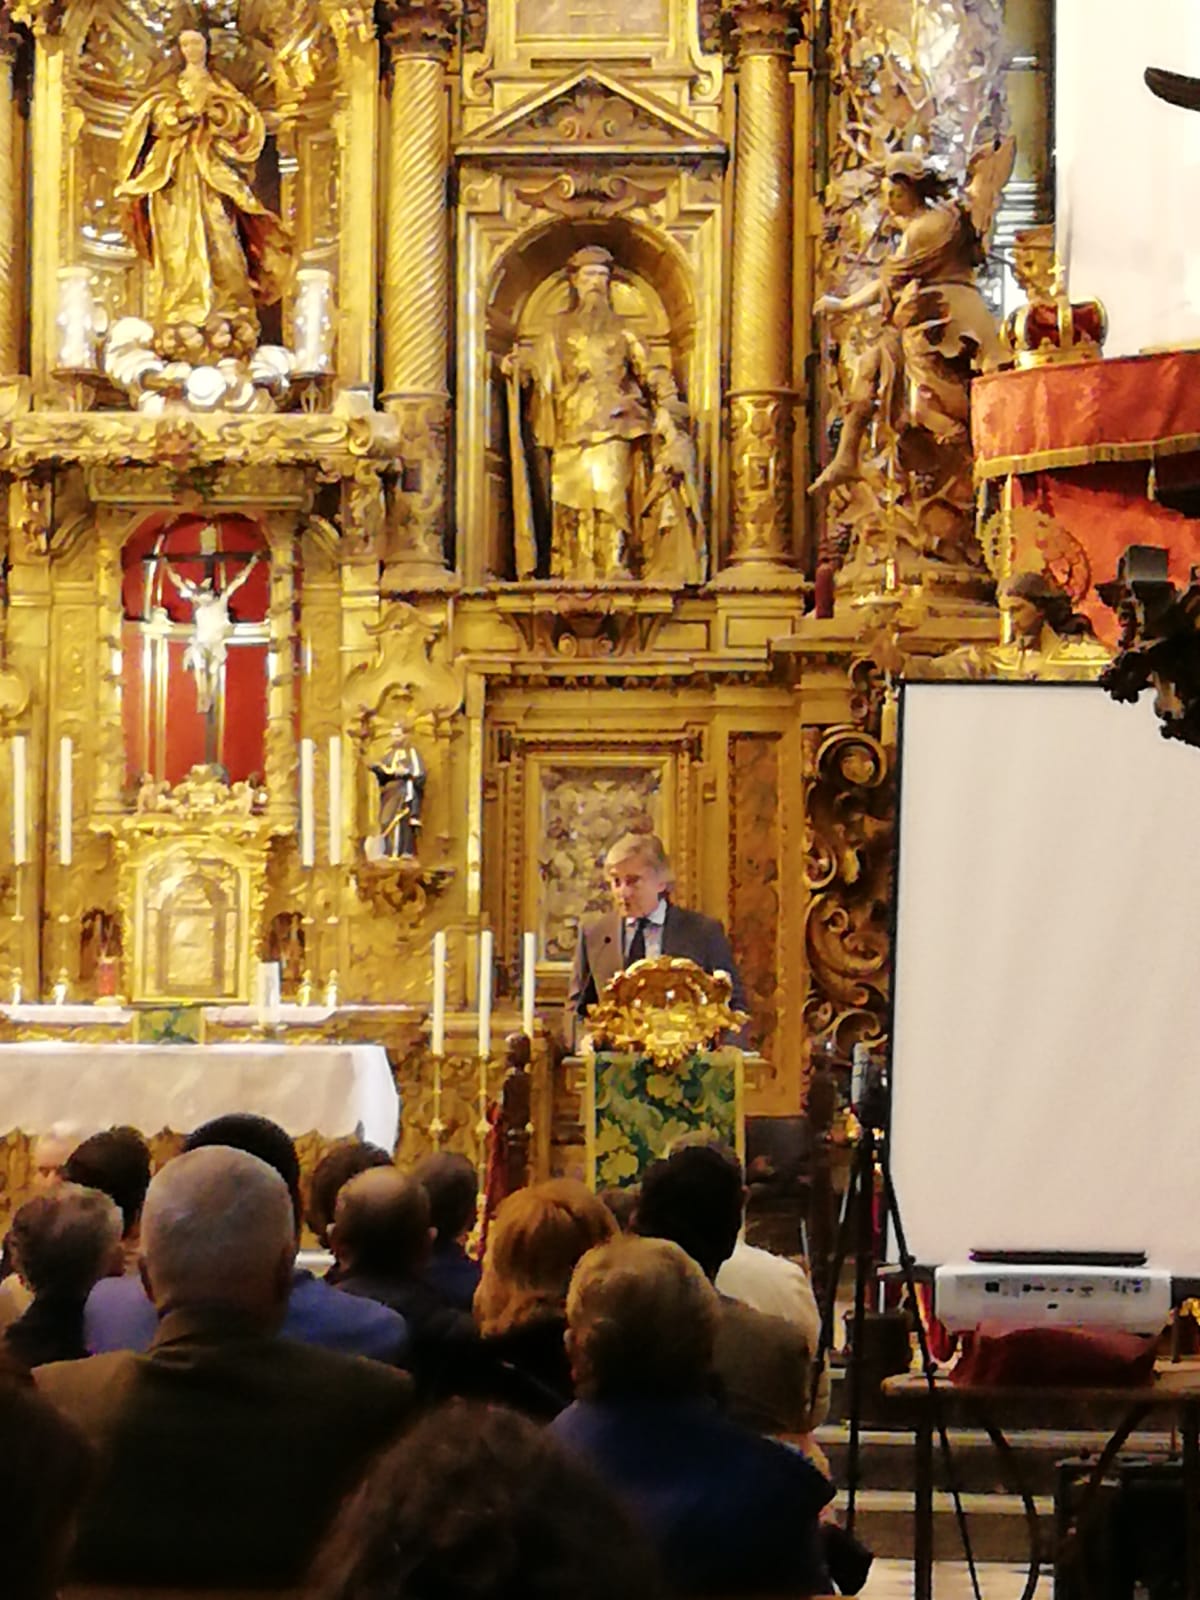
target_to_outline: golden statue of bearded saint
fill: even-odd
[[[260,203],[238,168],[254,169],[266,138],[263,116],[229,81],[209,71],[205,36],[189,29],[178,36],[184,66],[173,82],[149,92],[133,111],[121,139],[116,196],[128,202],[129,226],[135,246],[150,265],[149,319],[159,333],[182,324],[204,330],[213,317],[248,324],[257,336],[256,304],[272,304],[281,297],[291,274],[290,240],[281,220]]]
[[[510,422],[519,416],[519,385],[532,382],[531,428],[534,443],[551,455],[551,578],[579,582],[626,580],[638,575],[682,583],[703,581],[703,559],[693,452],[679,419],[682,408],[673,378],[665,368],[652,366],[647,348],[612,305],[613,256],[601,246],[589,246],[575,252],[565,264],[571,293],[569,306],[540,337],[531,355],[514,348],[501,365],[510,383]],[[528,473],[518,426],[511,429],[518,578],[532,577],[535,566]],[[680,541],[687,547],[682,561],[668,556],[673,572],[662,571],[666,554]]]

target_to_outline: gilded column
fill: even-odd
[[[728,6],[738,50],[738,100],[735,154],[730,392],[728,410],[732,487],[732,538],[729,562],[721,581],[733,585],[796,581],[791,545],[793,432],[796,395],[792,385],[793,134],[790,71],[795,22],[792,0],[732,0]]]
[[[299,825],[296,783],[298,760],[295,712],[296,684],[291,644],[295,599],[295,518],[282,512],[267,518],[267,532],[270,548],[270,581],[268,611],[269,657],[265,774],[268,793],[267,815],[276,833],[289,834]]]
[[[96,587],[97,711],[94,747],[92,810],[98,815],[118,815],[123,808],[122,793],[125,780],[125,757],[122,715],[122,575],[121,556],[123,536],[131,516],[122,507],[105,506],[97,514],[95,583]]]
[[[19,332],[22,318],[19,289],[25,275],[16,262],[16,247],[23,230],[24,209],[19,192],[19,115],[14,95],[14,67],[19,41],[6,10],[0,10],[0,379],[16,375],[20,370]]]
[[[446,65],[457,36],[462,0],[394,0],[385,8],[392,73],[383,288],[383,401],[399,421],[401,467],[390,503],[384,585],[391,588],[445,583],[445,562],[450,288],[450,222],[446,196],[450,149]]]

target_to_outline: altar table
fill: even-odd
[[[399,1100],[386,1053],[380,1045],[291,1045],[247,1043],[202,1045],[61,1043],[53,1040],[0,1044],[0,1131],[42,1132],[56,1122],[70,1121],[86,1132],[118,1124],[133,1125],[148,1135],[167,1129],[184,1134],[213,1117],[231,1112],[254,1113],[272,1118],[294,1136],[314,1131],[330,1139],[356,1134],[391,1151],[399,1129]]]

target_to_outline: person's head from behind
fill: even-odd
[[[293,1140],[280,1125],[263,1116],[246,1113],[232,1113],[215,1118],[195,1129],[184,1142],[185,1153],[204,1148],[219,1147],[235,1149],[253,1156],[274,1170],[284,1182],[292,1202],[295,1234],[298,1241],[303,1215],[300,1188],[300,1164]]]
[[[416,1276],[427,1262],[431,1248],[430,1206],[427,1194],[414,1176],[402,1173],[390,1165],[361,1172],[346,1183],[338,1194],[329,1245],[343,1274],[405,1279]]]
[[[124,1236],[132,1234],[138,1225],[151,1173],[151,1156],[149,1146],[138,1130],[127,1126],[119,1126],[93,1135],[77,1146],[63,1164],[63,1177],[67,1181],[100,1191],[110,1197],[121,1210]]]
[[[57,1122],[35,1139],[31,1154],[31,1189],[34,1194],[45,1192],[61,1180],[62,1167],[81,1139],[80,1129],[70,1122]]]
[[[640,1185],[634,1184],[624,1187],[608,1187],[597,1191],[597,1198],[605,1205],[612,1215],[619,1231],[625,1233],[633,1231],[640,1194]]]
[[[340,1140],[329,1148],[314,1168],[310,1184],[305,1220],[321,1245],[327,1244],[338,1195],[345,1184],[359,1173],[378,1167],[391,1167],[392,1159],[382,1147],[354,1138]]]
[[[740,1229],[744,1202],[743,1174],[736,1156],[721,1146],[706,1144],[677,1149],[666,1159],[653,1163],[643,1175],[636,1224],[637,1232],[643,1236],[670,1240],[680,1245],[712,1279],[734,1250]]]
[[[654,834],[629,832],[619,837],[608,850],[604,864],[605,877],[616,909],[624,918],[649,916],[669,891],[673,881],[669,861],[661,840]]]
[[[7,1240],[18,1272],[36,1299],[55,1299],[82,1302],[96,1282],[120,1266],[121,1212],[108,1196],[72,1183],[59,1182],[52,1190],[26,1201],[14,1217]]]
[[[666,1240],[623,1235],[586,1253],[575,1269],[567,1299],[567,1344],[577,1395],[582,1399],[611,1402],[632,1399],[688,1399],[706,1394],[710,1387],[718,1298],[702,1269],[681,1247]]]
[[[500,1205],[489,1233],[481,1277],[474,1304],[476,1319],[484,1334],[501,1334],[519,1326],[564,1315],[567,1290],[576,1263],[587,1250],[611,1238],[617,1230],[610,1212],[583,1184],[571,1179],[555,1179],[516,1191]]]
[[[462,1241],[476,1221],[478,1194],[478,1180],[475,1167],[464,1155],[450,1152],[439,1152],[424,1158],[413,1170],[413,1175],[425,1190],[430,1203],[430,1221],[435,1233],[434,1250],[445,1250]]]
[[[659,1591],[654,1559],[609,1490],[542,1428],[511,1411],[455,1403],[428,1414],[378,1461],[342,1512],[326,1543],[311,1590],[313,1600],[537,1600],[647,1600]]]
[[[273,1332],[282,1321],[290,1288],[295,1246],[293,1201],[283,1180],[273,1168],[245,1151],[213,1145],[182,1154],[162,1168],[149,1185],[143,1216],[140,1259],[147,1289],[160,1314],[186,1307],[222,1307],[238,1312],[263,1332]]]
[[[76,1516],[92,1477],[93,1454],[83,1433],[33,1388],[27,1377],[0,1370],[0,1549],[4,1572],[3,1591],[8,1600],[53,1600],[64,1577]]]

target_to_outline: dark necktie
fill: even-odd
[[[627,951],[625,961],[626,969],[635,962],[646,957],[646,946],[645,931],[649,921],[648,917],[639,917]]]

